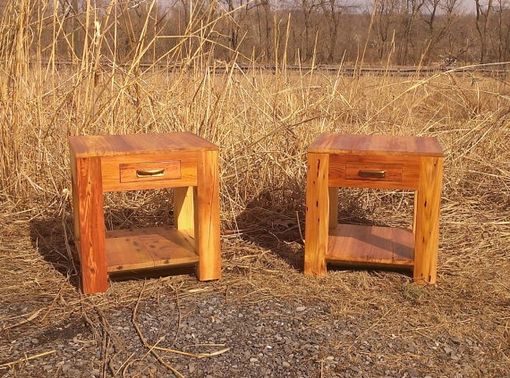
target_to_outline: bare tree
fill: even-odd
[[[329,36],[328,56],[327,60],[332,63],[335,59],[335,51],[337,43],[339,25],[340,21],[340,17],[342,13],[342,7],[340,4],[340,0],[322,0],[321,5],[323,11],[327,18],[328,22],[328,32]]]
[[[497,34],[494,42],[497,55],[499,61],[507,60],[509,55],[510,33],[510,5],[507,0],[497,0],[497,3],[494,7],[494,12],[496,13],[497,29]]]
[[[374,13],[375,11],[374,20],[374,27],[376,31],[378,40],[376,44],[377,48],[378,58],[382,60],[388,49],[388,42],[390,35],[395,29],[395,19],[398,8],[398,0],[377,0],[374,5]]]
[[[308,60],[312,56],[313,47],[311,41],[312,15],[315,10],[320,4],[320,0],[299,0],[301,11],[303,15],[304,29],[304,39],[302,39],[301,47],[302,55],[304,58],[304,60]]]
[[[478,33],[480,42],[480,63],[483,63],[485,61],[487,50],[487,44],[489,23],[489,19],[491,15],[491,11],[493,8],[493,0],[487,0],[487,3],[483,3],[482,0],[474,0],[476,9],[476,29]]]
[[[82,44],[80,38],[81,28],[78,17],[79,17],[79,4],[78,0],[60,0],[60,6],[64,22],[64,26],[67,42],[70,46],[69,52],[71,61],[75,62],[77,58],[80,59],[82,58]]]
[[[234,2],[234,0],[223,0],[227,7],[227,11],[229,15],[229,25],[230,45],[233,50],[237,49],[238,43],[239,28],[240,26],[236,19],[234,14],[234,10],[236,9]]]
[[[52,27],[42,31],[39,38],[42,42],[56,40],[51,49],[41,48],[42,55],[77,61],[90,51],[97,20],[105,37],[99,49],[103,55],[112,52],[119,62],[141,56],[144,60],[157,61],[164,55],[170,60],[184,59],[190,62],[195,59],[202,61],[206,58],[235,59],[239,56],[252,56],[261,62],[273,62],[280,46],[285,46],[285,56],[299,57],[302,61],[310,60],[316,47],[319,52],[316,57],[318,63],[334,63],[343,58],[347,61],[355,61],[357,53],[355,40],[367,32],[368,25],[372,22],[371,42],[367,44],[366,59],[376,63],[389,59],[394,49],[397,64],[422,63],[426,64],[440,57],[450,62],[461,54],[460,59],[484,62],[510,59],[510,0],[472,0],[475,6],[471,14],[460,7],[461,0],[375,0],[367,12],[360,12],[347,6],[349,0],[175,0],[164,3],[159,0],[125,0],[114,2],[110,0],[53,0],[48,8],[31,7],[31,13],[36,14],[38,9],[54,9]],[[112,18],[102,24],[106,8],[113,9]],[[2,15],[7,12],[5,5],[8,1],[0,0]],[[144,52],[140,56],[134,47],[144,45]],[[342,55],[338,51],[340,47],[346,49]],[[178,45],[184,48],[172,50]],[[174,55],[168,53],[172,51],[179,51]]]
[[[221,0],[220,2],[225,6],[228,17],[227,16],[228,24],[228,37],[230,46],[233,51],[237,50],[239,43],[239,37],[243,26],[242,23],[244,19],[248,14],[251,9],[257,5],[256,3],[250,5],[250,0]]]
[[[260,49],[264,51],[265,60],[270,61],[271,59],[271,49],[272,45],[271,30],[271,5],[270,0],[257,0],[255,10],[256,8],[258,30],[259,40],[259,45]]]
[[[427,26],[428,33],[428,37],[425,43],[424,51],[422,54],[422,59],[426,64],[429,60],[431,51],[433,51],[438,43],[445,37],[456,17],[458,5],[458,0],[426,0],[425,2],[423,18]]]
[[[401,10],[401,14],[403,27],[400,46],[399,59],[399,64],[407,64],[409,59],[409,53],[410,48],[414,41],[413,36],[413,32],[416,20],[421,10],[425,3],[425,0],[406,0]]]

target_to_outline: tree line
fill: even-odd
[[[115,56],[117,60],[129,60],[133,55],[140,56],[139,46],[144,46],[143,61],[148,62],[172,59],[176,61],[206,53],[208,59],[269,64],[284,62],[291,64],[328,64],[351,63],[362,60],[369,64],[413,65],[450,64],[457,60],[466,63],[483,63],[510,60],[510,5],[507,0],[377,0],[367,3],[351,0],[140,0],[54,0],[46,1],[24,0],[31,1],[35,13],[46,12],[45,27],[40,37],[41,43],[57,45],[55,53],[59,59],[81,60],[84,48],[92,44],[96,33],[103,33],[109,42],[100,47],[104,57]],[[1,1],[0,6],[6,13],[6,1]],[[179,56],[168,52],[175,51],[179,46]],[[55,28],[62,32],[55,34]]]

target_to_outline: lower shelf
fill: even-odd
[[[124,271],[130,271],[160,267],[186,265],[197,263],[199,258],[195,252],[195,246],[194,239],[185,234],[171,227],[156,227],[154,228],[148,228],[129,230],[120,230],[108,231],[106,234],[106,242],[105,246],[107,263],[107,269],[109,273]]]
[[[414,259],[414,236],[412,232],[404,229],[385,227],[358,225],[341,224],[335,229],[330,231],[330,235],[328,241],[328,248],[326,256],[327,262],[335,262],[356,265],[364,265],[385,266],[407,268],[412,268]]]

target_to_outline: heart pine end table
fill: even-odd
[[[347,265],[403,268],[413,270],[413,280],[419,284],[432,284],[436,282],[437,261],[439,238],[439,218],[443,165],[443,151],[437,139],[428,137],[340,135],[342,134],[326,133],[318,137],[309,147],[307,156],[308,164],[306,200],[306,214],[304,274],[320,276],[327,274],[327,262]],[[361,225],[338,224],[338,187],[415,190],[414,219],[412,230],[398,228]]]
[[[71,155],[75,243],[80,257],[82,289],[86,294],[107,291],[109,274],[120,272],[197,264],[197,278],[202,281],[219,279],[221,275],[219,198],[218,147],[194,134],[177,132],[171,133],[93,136],[73,136],[69,138]],[[169,226],[137,229],[106,231],[104,218],[103,199],[105,192],[155,189],[174,188],[174,228]]]

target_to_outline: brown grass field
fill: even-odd
[[[15,377],[67,376],[174,376],[409,377],[510,377],[510,83],[507,78],[488,78],[473,74],[459,76],[453,71],[422,77],[348,77],[322,72],[286,72],[284,64],[275,74],[256,69],[244,72],[231,65],[223,74],[208,70],[206,64],[195,64],[186,70],[142,69],[135,63],[121,67],[101,65],[93,45],[81,65],[62,69],[37,62],[42,54],[27,47],[36,37],[21,25],[23,18],[5,16],[0,28],[2,39],[14,42],[0,45],[0,114],[0,374]],[[221,146],[221,183],[223,280],[200,284],[190,271],[114,280],[108,293],[84,297],[79,291],[73,241],[68,135],[80,134],[192,131]],[[437,136],[446,152],[442,200],[438,284],[431,287],[416,287],[404,272],[334,269],[323,279],[303,276],[304,199],[307,145],[323,130],[360,134],[420,135]],[[340,215],[341,221],[403,226],[412,224],[413,193],[351,190],[341,192]],[[168,222],[172,212],[171,190],[106,195],[106,221],[109,228]]]

